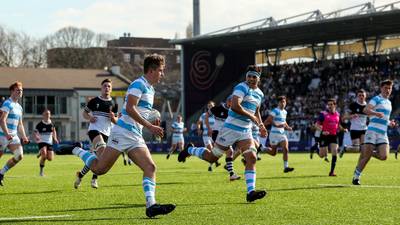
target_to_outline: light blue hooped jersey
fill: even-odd
[[[17,102],[13,102],[10,98],[3,102],[3,103],[0,109],[1,111],[9,113],[6,120],[6,124],[8,129],[9,134],[14,136],[18,133],[17,129],[18,127],[19,121],[22,117],[22,113],[23,111],[22,106]],[[7,134],[6,135],[0,127],[0,136],[6,136]]]
[[[244,110],[254,115],[258,106],[259,107],[264,97],[263,92],[259,88],[253,89],[248,86],[246,82],[242,82],[235,86],[232,94],[242,99],[241,103],[240,103]],[[247,117],[236,113],[230,109],[228,113],[228,118],[225,120],[224,127],[237,131],[243,132],[247,132],[251,131],[252,121]]]
[[[126,108],[127,100],[129,95],[133,95],[139,99],[138,103],[137,108],[141,116],[146,119],[148,118],[153,106],[154,96],[155,91],[152,85],[146,80],[144,76],[142,76],[132,82],[128,88],[125,98],[125,102],[123,106],[121,114],[123,115],[117,120],[117,125],[130,131],[138,135],[142,135],[142,130],[143,126],[137,122],[127,114]]]
[[[184,128],[184,124],[183,122],[179,122],[175,121],[171,126],[173,129],[173,137],[179,137],[183,136]]]
[[[202,113],[202,114],[199,119],[202,123],[203,132],[203,136],[208,136],[208,129],[206,125],[205,119],[206,113]],[[209,121],[209,125],[212,130],[214,129],[215,119],[215,117],[214,116],[209,114],[208,121]]]
[[[286,123],[287,111],[284,109],[282,110],[278,107],[274,109],[270,112],[270,114],[273,118],[273,124],[274,124],[281,125]],[[285,130],[283,127],[281,128],[276,127],[273,125],[271,127],[271,133],[284,134],[285,134]]]
[[[391,101],[388,99],[384,98],[380,95],[374,97],[367,103],[375,107],[373,108],[376,112],[380,112],[384,114],[384,118],[380,118],[372,115],[368,117],[370,118],[369,124],[367,130],[375,132],[384,135],[386,135],[388,125],[389,125],[390,120],[389,120],[392,109]]]

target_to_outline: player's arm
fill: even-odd
[[[6,111],[2,111],[2,113],[0,119],[0,126],[3,132],[6,136],[7,140],[13,139],[12,138],[11,134],[10,136],[9,133],[6,123],[7,125],[6,121],[8,116],[8,112]]]
[[[209,114],[208,110],[205,114],[205,122],[208,132],[208,136],[212,137],[210,136],[212,136],[212,131],[211,127],[209,123]]]
[[[265,123],[260,122],[258,125],[260,133],[261,138],[262,137],[266,137],[268,134],[268,133],[264,124]],[[259,121],[262,121],[261,114],[258,106],[255,113],[255,115]]]
[[[284,125],[284,129],[290,131],[292,131],[292,127],[289,126],[287,122],[286,122],[282,125]]]
[[[232,102],[232,104],[231,109],[236,113],[240,115],[245,116],[247,117],[257,125],[259,125],[260,124],[260,120],[254,115],[244,110],[243,107],[239,104],[242,102],[242,98],[236,95],[233,95]]]
[[[110,119],[112,123],[116,124],[118,119],[118,106],[116,103],[115,106],[111,108],[109,116],[110,116]]]
[[[142,125],[146,128],[148,129],[154,134],[161,137],[163,136],[163,129],[160,127],[152,124],[141,116],[138,110],[137,106],[139,101],[139,97],[129,94],[127,98],[126,108],[127,114],[137,122]]]
[[[118,118],[114,112],[110,111],[109,115],[110,117],[111,122],[115,124],[117,123]]]
[[[82,115],[84,118],[85,119],[91,123],[95,123],[97,119],[96,117],[91,114],[92,110],[93,100],[92,98],[85,107],[83,113],[82,111]]]
[[[273,116],[269,115],[265,121],[264,120],[264,125],[267,126],[271,124],[272,124],[273,120]]]
[[[35,130],[33,132],[33,137],[36,143],[39,143],[41,140],[41,136],[38,130],[38,126],[36,126]]]
[[[22,120],[22,118],[19,119],[18,130],[22,137],[22,139],[24,143],[25,144],[29,143],[29,141],[26,135],[24,127]]]
[[[52,137],[55,143],[58,144],[59,142],[57,135],[57,133],[55,127],[53,127],[52,130]]]
[[[197,121],[196,126],[197,124],[196,128],[197,126],[197,132],[199,136],[202,134],[201,127],[201,122],[202,124],[201,118],[201,116]]]
[[[369,104],[364,108],[363,112],[369,116],[372,116],[370,115],[375,116],[381,118],[385,117],[383,116],[385,115],[381,112],[377,112],[374,110],[375,106],[371,104]]]

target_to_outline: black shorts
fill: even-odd
[[[108,136],[96,130],[90,130],[89,132],[88,130],[88,135],[92,143],[94,139],[94,138],[98,136],[99,135],[101,135],[105,143],[107,143],[108,139]]]
[[[337,144],[338,142],[337,138],[339,137],[336,135],[321,135],[320,143],[321,147],[326,147],[330,145],[328,144]]]
[[[320,139],[321,141],[320,137],[315,137],[314,135],[314,139],[315,143],[320,143]]]
[[[39,150],[43,148],[43,147],[47,147],[47,151],[53,151],[53,145],[51,145],[47,143],[41,142],[42,143],[38,143]]]
[[[366,131],[367,130],[350,130],[350,135],[352,140],[358,139],[363,135],[365,135]]]
[[[215,144],[216,140],[216,139],[218,135],[219,131],[217,130],[213,130],[212,135],[212,139],[214,142]]]

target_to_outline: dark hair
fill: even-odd
[[[165,60],[164,56],[157,54],[153,54],[146,56],[144,60],[144,66],[143,64],[144,70],[145,75],[149,70],[149,69],[153,69],[154,70],[161,66],[161,65],[165,65]]]
[[[18,81],[14,82],[14,83],[10,85],[9,90],[12,91],[17,87],[22,87],[22,82]]]
[[[253,71],[258,72],[256,73],[260,73],[260,68],[255,65],[249,65],[246,70],[246,72]]]
[[[393,85],[393,81],[391,80],[387,80],[389,79],[385,80],[380,83],[380,87],[382,87],[386,85],[392,86]]]
[[[357,92],[357,94],[361,93],[365,93],[367,92],[363,89],[359,89]]]
[[[278,96],[277,99],[278,103],[279,102],[283,100],[286,100],[286,96],[281,95],[283,96]]]
[[[109,82],[107,83],[112,83],[111,79],[107,78],[108,79],[104,79],[101,83],[102,86],[103,84]]]
[[[44,108],[42,112],[42,114],[46,112],[47,111],[49,111],[51,114],[51,112],[48,108]]]
[[[336,99],[334,98],[329,98],[328,100],[327,98],[327,103],[332,102],[336,105]]]

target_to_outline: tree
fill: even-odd
[[[192,38],[193,36],[193,25],[191,22],[187,25],[186,30],[186,38]]]
[[[15,66],[15,62],[17,50],[17,33],[16,33],[12,31],[8,31],[1,27],[0,28],[0,66],[5,66],[9,67],[11,66]]]

